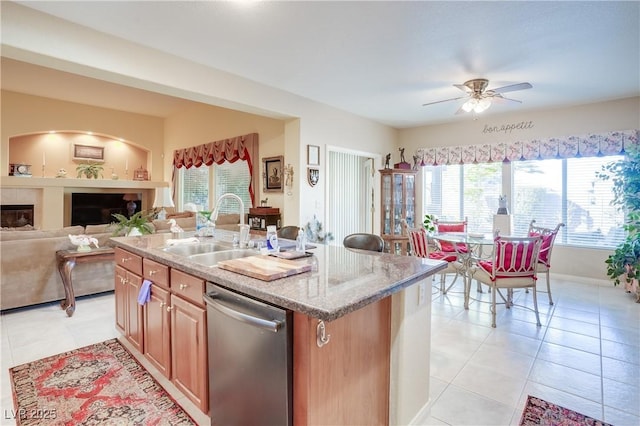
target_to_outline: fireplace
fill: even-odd
[[[0,208],[1,217],[0,224],[1,227],[20,227],[28,225],[34,226],[34,205],[2,205]]]
[[[73,193],[71,196],[71,225],[81,225],[83,226],[110,223],[115,221],[113,214],[121,214],[128,217],[139,211],[142,204],[142,194],[116,193]]]

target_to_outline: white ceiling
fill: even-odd
[[[455,2],[433,1],[278,2],[245,0],[232,2],[209,1],[203,2],[120,1],[98,2],[18,2],[23,5],[94,29],[345,110],[394,127],[403,128],[471,118],[454,114],[463,101],[454,101],[428,106],[423,103],[456,97],[462,94],[453,84],[480,77],[489,79],[491,88],[527,81],[533,85],[532,89],[509,93],[508,97],[521,100],[523,104],[493,105],[485,114],[568,106],[640,95],[640,2]],[[99,98],[102,106],[113,107],[110,102],[120,102],[120,109],[162,116],[179,109],[182,101],[140,91],[124,98],[126,88],[109,83],[107,87],[112,99]],[[56,85],[42,83],[42,70],[12,61],[3,61],[2,88],[51,97]],[[81,77],[75,101],[96,104],[96,81]],[[48,78],[70,78],[64,73],[54,72]],[[121,99],[130,99],[123,108]],[[70,97],[68,93],[52,97]]]

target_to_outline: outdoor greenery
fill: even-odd
[[[84,175],[89,179],[93,178],[98,180],[98,176],[103,177],[102,173],[103,171],[103,166],[96,163],[89,162],[80,164],[76,167],[77,177],[80,178]]]
[[[111,215],[117,220],[111,224],[113,231],[112,235],[117,236],[127,235],[132,229],[137,228],[141,234],[151,234],[154,230],[153,225],[151,224],[154,214],[153,212],[144,212],[140,211],[129,217],[127,217],[121,214],[116,213]]]
[[[424,227],[427,232],[432,233],[436,231],[435,222],[436,216],[432,214],[426,214],[423,223]]]
[[[640,150],[638,146],[631,146],[626,149],[626,158],[605,165],[597,175],[600,179],[612,181],[614,197],[612,204],[623,210],[626,216],[624,228],[627,233],[626,238],[606,260],[607,268],[607,275],[614,281],[614,285],[618,285],[623,277],[628,284],[640,278]]]

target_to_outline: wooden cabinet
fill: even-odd
[[[319,348],[317,342],[317,332],[318,320],[294,311],[293,417],[295,425],[349,425],[353,424],[382,425],[389,423],[390,358],[391,332],[391,296],[325,324],[326,334],[330,336],[328,343]]]
[[[170,274],[171,292],[171,324],[172,382],[179,389],[195,404],[206,413],[208,409],[208,362],[206,316],[206,311],[204,307],[203,295],[205,290],[205,282],[201,279],[171,268]]]
[[[137,303],[137,299],[142,283],[142,258],[138,256],[116,247],[115,252],[116,268],[115,266],[115,273],[116,325],[119,329],[136,349],[142,353],[144,349],[144,341],[142,328],[143,322],[143,308]]]
[[[120,248],[116,248],[115,287],[116,311],[116,326],[138,351],[142,354],[188,398],[206,414],[208,410],[208,386],[206,312],[203,300],[205,285],[204,280],[171,268],[147,258],[143,258]],[[138,303],[138,296],[144,279],[152,282],[150,300],[143,306]]]
[[[143,266],[144,278],[150,280],[153,284],[149,302],[144,306],[144,325],[145,347],[144,356],[166,377],[171,378],[171,367],[170,312],[169,307],[171,303],[169,288],[169,267],[148,259],[143,259]]]
[[[407,254],[409,241],[407,236],[403,234],[401,222],[404,219],[409,227],[416,227],[416,216],[415,181],[417,171],[402,169],[380,169],[381,179],[381,235],[385,243],[385,249],[392,253]]]
[[[195,404],[204,412],[208,412],[208,385],[206,319],[206,310],[175,295],[171,295],[171,322],[172,382],[180,390]]]

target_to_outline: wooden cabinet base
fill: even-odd
[[[391,297],[378,302],[333,321],[325,323],[326,333],[330,336],[327,345],[318,348],[316,333],[318,320],[294,312],[294,332],[293,411],[294,425],[349,425],[353,424],[384,425],[389,423],[390,338],[391,334]]]

